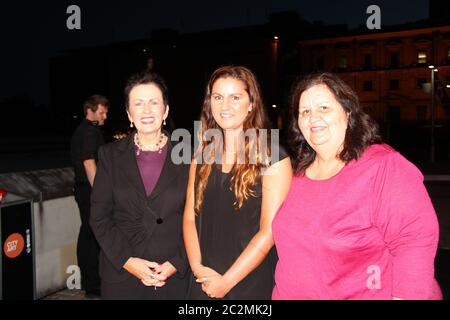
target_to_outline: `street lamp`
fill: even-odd
[[[434,136],[435,120],[435,102],[434,104],[435,98],[435,83],[434,85],[435,79],[435,75],[434,77],[435,72],[438,72],[438,69],[433,66],[435,65],[430,65],[429,68],[431,71],[431,156],[431,162],[434,163],[435,161],[435,140]]]

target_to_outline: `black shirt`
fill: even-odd
[[[83,160],[94,159],[97,163],[98,155],[98,150],[101,145],[104,144],[104,140],[101,129],[99,127],[96,122],[92,122],[85,118],[75,130],[71,139],[71,160],[74,167],[75,177],[75,184],[84,184],[89,183],[83,164]]]

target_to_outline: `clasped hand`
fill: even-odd
[[[127,271],[139,279],[146,286],[150,286],[161,287],[165,285],[168,278],[173,275],[176,271],[176,269],[171,263],[167,261],[161,264],[143,259],[131,257],[127,261],[124,266]]]
[[[196,268],[195,269],[194,273],[196,277],[196,282],[201,284],[203,291],[211,298],[222,298],[230,291],[232,287],[225,277],[214,270],[205,266],[201,265]]]

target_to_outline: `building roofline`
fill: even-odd
[[[426,33],[432,33],[437,31],[442,32],[450,32],[450,24],[449,26],[431,27],[413,29],[405,30],[382,32],[378,32],[362,34],[357,34],[342,36],[322,38],[313,39],[309,40],[300,40],[299,43],[309,45],[321,44],[325,41],[329,43],[333,43],[346,42],[354,40],[361,41],[378,39],[382,39],[394,37],[398,37],[413,36],[420,35]]]

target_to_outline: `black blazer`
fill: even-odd
[[[130,134],[127,138],[102,146],[99,150],[99,159],[97,171],[91,196],[91,211],[90,224],[101,248],[99,265],[101,280],[110,283],[117,283],[125,280],[132,276],[122,267],[131,256],[161,263],[167,261],[171,262],[177,270],[166,285],[177,286],[177,281],[181,287],[188,278],[189,269],[182,234],[182,222],[189,168],[187,164],[175,165],[171,159],[171,152],[173,148],[169,137],[167,155],[160,177],[151,194],[147,197],[142,179],[137,165],[133,139],[134,134]]]

